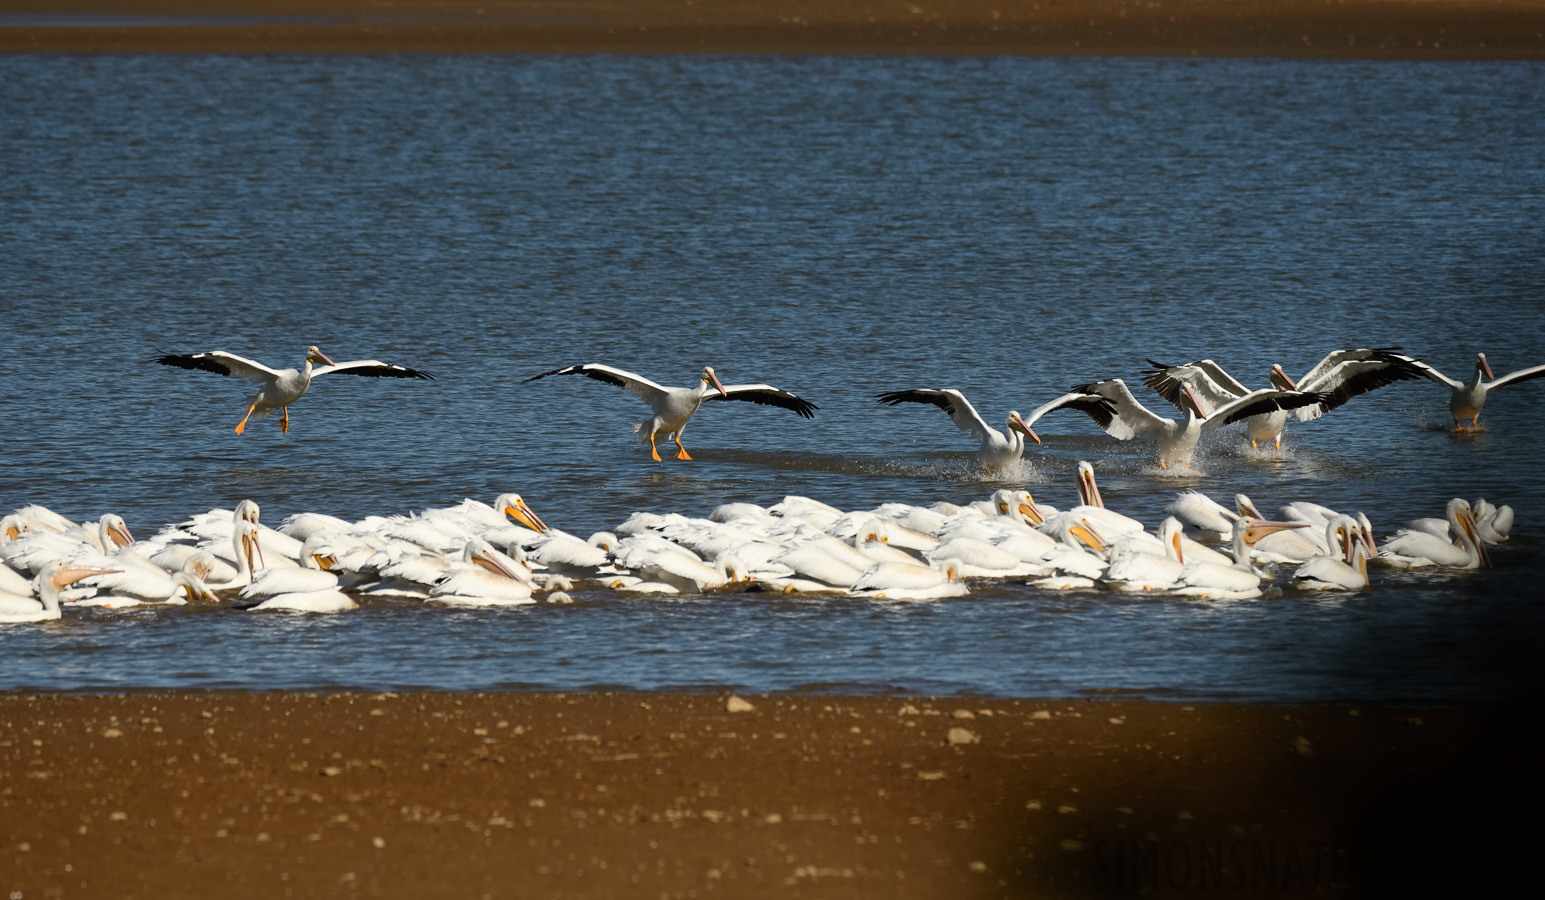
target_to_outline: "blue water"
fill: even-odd
[[[0,56],[0,510],[40,502],[79,520],[118,511],[137,534],[250,496],[273,524],[294,511],[389,515],[517,489],[549,523],[580,534],[617,525],[633,510],[701,515],[725,501],[772,503],[793,492],[847,508],[979,499],[999,485],[975,477],[968,439],[932,408],[882,408],[872,394],[905,387],[957,386],[994,422],[1096,377],[1138,379],[1144,361],[1212,357],[1255,386],[1278,361],[1296,377],[1334,347],[1400,345],[1460,378],[1483,349],[1499,374],[1545,360],[1545,65],[1241,60],[586,57]],[[1426,382],[1385,388],[1309,425],[1290,426],[1282,458],[1256,459],[1236,434],[1210,442],[1189,478],[1160,474],[1144,446],[1115,442],[1072,413],[1041,421],[1044,443],[1014,479],[1057,507],[1071,504],[1076,460],[1095,463],[1108,505],[1153,523],[1178,489],[1249,493],[1265,510],[1298,498],[1366,512],[1386,531],[1459,495],[1513,504],[1520,524],[1492,571],[1442,578],[1379,575],[1375,588],[1344,599],[1288,596],[1222,605],[990,586],[965,599],[903,608],[741,596],[665,601],[583,593],[576,607],[469,613],[386,605],[318,621],[186,610],[74,614],[49,627],[0,628],[0,687],[58,690],[172,687],[710,688],[1135,695],[1290,700],[1468,700],[1534,689],[1518,669],[1540,651],[1538,511],[1545,507],[1545,381],[1493,394],[1479,436],[1447,435],[1446,393]],[[624,391],[581,379],[521,380],[551,367],[601,361],[680,385],[710,363],[728,383],[769,381],[822,406],[813,422],[753,404],[713,404],[685,434],[696,461],[655,464],[629,431],[645,408]],[[311,342],[337,359],[378,358],[435,372],[435,383],[329,378],[294,407],[287,437],[272,417],[235,436],[246,384],[147,363],[156,352],[225,349],[278,366],[296,365]]]

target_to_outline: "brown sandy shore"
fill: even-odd
[[[342,896],[423,897],[876,897],[925,898],[1111,896],[1142,891],[1273,896],[1480,896],[1532,871],[1538,828],[1519,827],[1517,813],[1539,819],[1537,756],[1523,736],[1534,710],[1291,707],[1135,702],[804,696],[750,697],[752,711],[730,712],[722,696],[644,694],[321,694],[150,693],[121,696],[0,695],[0,897],[212,898]]]
[[[1165,55],[1465,59],[1545,59],[1545,0],[849,0],[0,0],[0,52],[626,52]]]

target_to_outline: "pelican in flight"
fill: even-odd
[[[281,429],[286,434],[288,430],[288,407],[305,394],[313,378],[328,373],[340,373],[372,377],[408,378],[433,380],[433,376],[426,372],[372,360],[361,360],[335,363],[316,346],[309,346],[307,350],[303,366],[300,370],[291,368],[276,370],[240,356],[223,351],[214,351],[186,354],[165,354],[154,358],[153,362],[186,369],[207,371],[229,377],[240,377],[260,385],[257,393],[251,397],[247,413],[235,428],[235,434],[243,434],[249,419],[255,415],[260,419],[276,409],[282,410]]]
[[[1323,404],[1313,404],[1293,409],[1292,414],[1300,421],[1310,421],[1362,394],[1394,382],[1422,377],[1425,373],[1415,360],[1395,353],[1398,347],[1333,351],[1295,382],[1279,365],[1273,365],[1268,377],[1272,387],[1281,391],[1323,392],[1330,398]],[[1181,387],[1191,387],[1207,415],[1212,415],[1220,406],[1253,393],[1210,358],[1176,366],[1169,366],[1149,359],[1150,370],[1143,382],[1177,407],[1181,409]],[[1290,414],[1286,408],[1279,408],[1248,416],[1247,429],[1253,448],[1259,449],[1259,443],[1271,440],[1280,451],[1281,434]]]
[[[998,431],[986,422],[960,391],[953,389],[912,389],[882,393],[875,397],[879,403],[894,406],[903,403],[922,403],[935,406],[946,412],[957,427],[972,434],[979,442],[977,454],[984,475],[990,475],[1018,461],[1027,447],[1025,437],[1041,444],[1040,439],[1031,426],[1046,414],[1064,407],[1091,407],[1085,411],[1092,415],[1109,414],[1109,403],[1081,394],[1067,394],[1035,410],[1027,420],[1017,411],[1009,411],[1006,422],[1006,433]]]
[[[697,385],[692,388],[665,387],[639,375],[602,364],[583,364],[559,368],[533,376],[521,383],[528,383],[554,375],[580,375],[625,389],[643,399],[653,411],[653,416],[636,423],[633,430],[650,444],[653,460],[661,461],[656,444],[656,436],[671,435],[678,448],[677,459],[692,460],[680,440],[687,424],[704,400],[739,400],[788,409],[806,418],[813,418],[817,406],[790,393],[766,384],[722,385],[712,367],[705,367]]]
[[[1510,384],[1545,376],[1545,364],[1514,371],[1498,378],[1493,373],[1484,353],[1476,353],[1474,381],[1468,385],[1444,375],[1427,363],[1407,357],[1401,357],[1418,369],[1420,373],[1432,381],[1450,389],[1451,393],[1449,407],[1454,420],[1455,432],[1470,431],[1476,433],[1484,431],[1478,424],[1478,416],[1486,401],[1489,391]],[[1470,419],[1471,427],[1467,429],[1461,425],[1461,419]]]
[[[1172,463],[1189,468],[1195,449],[1203,433],[1257,414],[1278,410],[1288,410],[1331,402],[1328,394],[1274,389],[1254,391],[1216,407],[1209,413],[1189,385],[1180,387],[1180,408],[1187,415],[1182,422],[1158,416],[1138,402],[1122,380],[1118,378],[1074,386],[1073,393],[1106,398],[1114,407],[1114,415],[1105,422],[1091,414],[1092,418],[1109,434],[1119,440],[1130,440],[1137,437],[1151,437],[1157,440],[1160,467],[1166,469]]]

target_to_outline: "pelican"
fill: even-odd
[[[1180,405],[1187,418],[1179,422],[1156,415],[1138,402],[1120,378],[1074,386],[1073,392],[1106,398],[1114,407],[1115,415],[1102,423],[1099,417],[1091,416],[1107,433],[1119,440],[1129,440],[1140,436],[1157,438],[1160,467],[1167,469],[1171,463],[1190,467],[1195,448],[1203,433],[1254,415],[1275,410],[1288,410],[1330,402],[1329,394],[1276,390],[1256,391],[1218,406],[1209,414],[1190,386],[1180,387]]]
[[[1317,556],[1306,561],[1295,570],[1293,583],[1296,588],[1327,590],[1361,590],[1369,585],[1367,570],[1368,546],[1362,538],[1362,528],[1356,520],[1343,514],[1335,516],[1326,526],[1326,542],[1334,551],[1333,555]]]
[[[1041,440],[1017,411],[1009,411],[1006,422],[1006,433],[991,427],[981,416],[960,391],[953,389],[913,389],[883,393],[876,396],[877,402],[893,406],[908,402],[929,404],[944,410],[958,429],[971,433],[979,442],[977,456],[983,476],[989,476],[1020,460],[1026,446],[1025,437],[1039,444]]]
[[[1446,517],[1452,533],[1457,536],[1461,546],[1456,546],[1448,540],[1425,532],[1402,529],[1392,538],[1379,548],[1380,555],[1388,564],[1403,565],[1410,568],[1432,565],[1443,567],[1474,569],[1488,565],[1487,556],[1476,529],[1476,524],[1469,502],[1461,498],[1454,498],[1447,503]]]
[[[633,373],[601,364],[583,364],[559,368],[525,379],[524,384],[554,375],[580,375],[625,389],[643,399],[653,411],[654,415],[635,424],[634,431],[650,444],[653,460],[661,461],[656,444],[658,435],[672,435],[678,448],[677,459],[692,460],[680,440],[688,422],[703,401],[712,399],[741,400],[788,409],[806,418],[813,418],[817,406],[790,393],[766,384],[722,385],[712,367],[705,367],[695,388],[668,388]]]
[[[237,607],[251,611],[279,611],[321,613],[331,613],[351,610],[357,608],[355,601],[339,590],[332,589],[305,592],[285,593],[266,598],[262,602],[249,606]]]
[[[852,592],[877,599],[906,600],[923,600],[940,599],[966,595],[969,591],[959,578],[959,562],[952,560],[940,560],[943,570],[915,563],[897,562],[879,562],[867,569],[852,587]]]
[[[240,377],[261,385],[258,392],[252,397],[246,414],[234,429],[237,435],[243,434],[249,419],[255,415],[260,419],[276,409],[282,410],[281,427],[285,434],[288,430],[288,407],[306,393],[313,377],[335,372],[372,377],[411,378],[433,380],[433,376],[426,372],[385,363],[375,360],[364,360],[335,363],[316,346],[309,346],[301,369],[273,369],[251,360],[223,351],[214,351],[186,354],[164,354],[153,359],[157,363],[186,369],[207,371],[229,377]]]
[[[1134,548],[1118,554],[1111,562],[1101,580],[1113,589],[1129,592],[1167,590],[1177,586],[1186,565],[1182,540],[1182,523],[1175,516],[1169,516],[1159,526],[1159,538],[1162,544],[1163,555],[1156,555]]]
[[[1181,522],[1188,535],[1198,540],[1222,541],[1231,538],[1233,522],[1239,518],[1238,514],[1197,491],[1187,491],[1180,494],[1164,511]]]
[[[1302,523],[1282,523],[1240,518],[1233,524],[1232,543],[1235,562],[1231,567],[1208,562],[1193,562],[1186,565],[1180,579],[1180,586],[1173,593],[1205,599],[1250,599],[1261,596],[1260,583],[1262,578],[1251,562],[1252,549],[1255,543],[1266,535],[1285,530],[1309,527]]]
[[[1475,372],[1474,381],[1468,385],[1444,375],[1426,362],[1402,356],[1430,380],[1450,389],[1451,393],[1449,406],[1453,419],[1456,432],[1472,431],[1478,433],[1484,431],[1478,424],[1478,416],[1486,401],[1489,391],[1510,384],[1545,376],[1545,364],[1518,370],[1498,378],[1494,376],[1484,353],[1477,353],[1474,366]],[[1466,429],[1461,424],[1461,419],[1470,419],[1471,429]]]
[[[34,582],[37,598],[0,592],[0,623],[25,623],[57,619],[61,618],[60,607],[61,591],[70,584],[90,576],[111,574],[111,570],[107,570],[78,566],[62,560],[52,560],[41,568]]]
[[[1394,382],[1421,377],[1424,373],[1412,359],[1395,353],[1398,347],[1333,351],[1296,382],[1278,365],[1273,365],[1268,377],[1272,387],[1280,391],[1318,392],[1328,395],[1325,402],[1295,408],[1292,414],[1301,421],[1310,421],[1364,393]],[[1169,366],[1149,359],[1150,370],[1143,382],[1181,410],[1181,387],[1192,388],[1206,415],[1213,415],[1219,407],[1253,393],[1211,359],[1205,359],[1178,366]],[[1270,439],[1280,451],[1281,434],[1290,414],[1286,407],[1249,415],[1246,426],[1253,448],[1259,450],[1259,443]]]

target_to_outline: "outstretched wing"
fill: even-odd
[[[521,383],[527,383],[557,375],[581,375],[605,383],[621,387],[630,392],[651,402],[666,395],[667,389],[648,379],[630,372],[602,364],[583,364],[559,368],[526,379]]]
[[[737,400],[772,406],[790,410],[806,418],[813,418],[817,406],[791,393],[766,384],[748,384],[746,385],[728,385],[724,387],[725,395],[712,390],[704,396],[704,400]]]
[[[1206,413],[1232,400],[1249,393],[1249,389],[1245,387],[1211,359],[1205,359],[1178,366],[1169,366],[1147,359],[1148,364],[1152,367],[1147,373],[1143,383],[1153,389],[1178,409],[1182,409],[1180,399],[1182,387],[1190,386]]]
[[[1203,430],[1209,430],[1239,421],[1253,415],[1263,414],[1278,410],[1292,410],[1313,405],[1324,405],[1333,401],[1330,394],[1315,392],[1262,389],[1248,394],[1214,410],[1202,424]]]
[[[1118,378],[1074,386],[1071,390],[1076,393],[1091,394],[1102,397],[1110,402],[1113,414],[1107,423],[1094,419],[1108,434],[1120,440],[1129,440],[1141,435],[1152,433],[1163,433],[1170,421],[1155,414],[1138,402],[1122,380]]]
[[[883,393],[876,396],[878,402],[894,406],[903,403],[922,403],[935,406],[945,411],[956,426],[962,430],[972,433],[979,440],[986,440],[996,431],[988,425],[960,391],[953,389],[913,389]]]
[[[331,373],[339,373],[371,377],[412,378],[427,380],[434,380],[433,376],[428,372],[385,363],[375,360],[360,360],[340,363],[329,366],[320,366],[313,369],[313,377]]]
[[[168,366],[212,372],[224,376],[241,378],[255,382],[267,382],[279,378],[280,372],[246,358],[222,351],[211,351],[189,354],[164,354],[153,358],[152,361]]]
[[[1074,391],[1063,395],[1033,411],[1026,419],[1026,425],[1031,426],[1043,416],[1060,409],[1071,409],[1087,414],[1101,429],[1107,429],[1115,415],[1114,405],[1107,399],[1097,394]]]
[[[1401,354],[1391,354],[1391,356],[1401,360],[1415,367],[1421,375],[1438,384],[1445,386],[1452,390],[1461,390],[1466,386],[1462,383],[1446,376],[1424,361]]]
[[[1545,364],[1529,368],[1513,371],[1486,384],[1488,390],[1500,387],[1509,384],[1545,376]]]
[[[1299,390],[1323,392],[1331,396],[1327,404],[1303,406],[1295,411],[1295,417],[1302,421],[1312,420],[1362,394],[1399,381],[1425,377],[1425,373],[1410,358],[1395,353],[1398,347],[1338,351],[1328,355],[1298,383]]]

